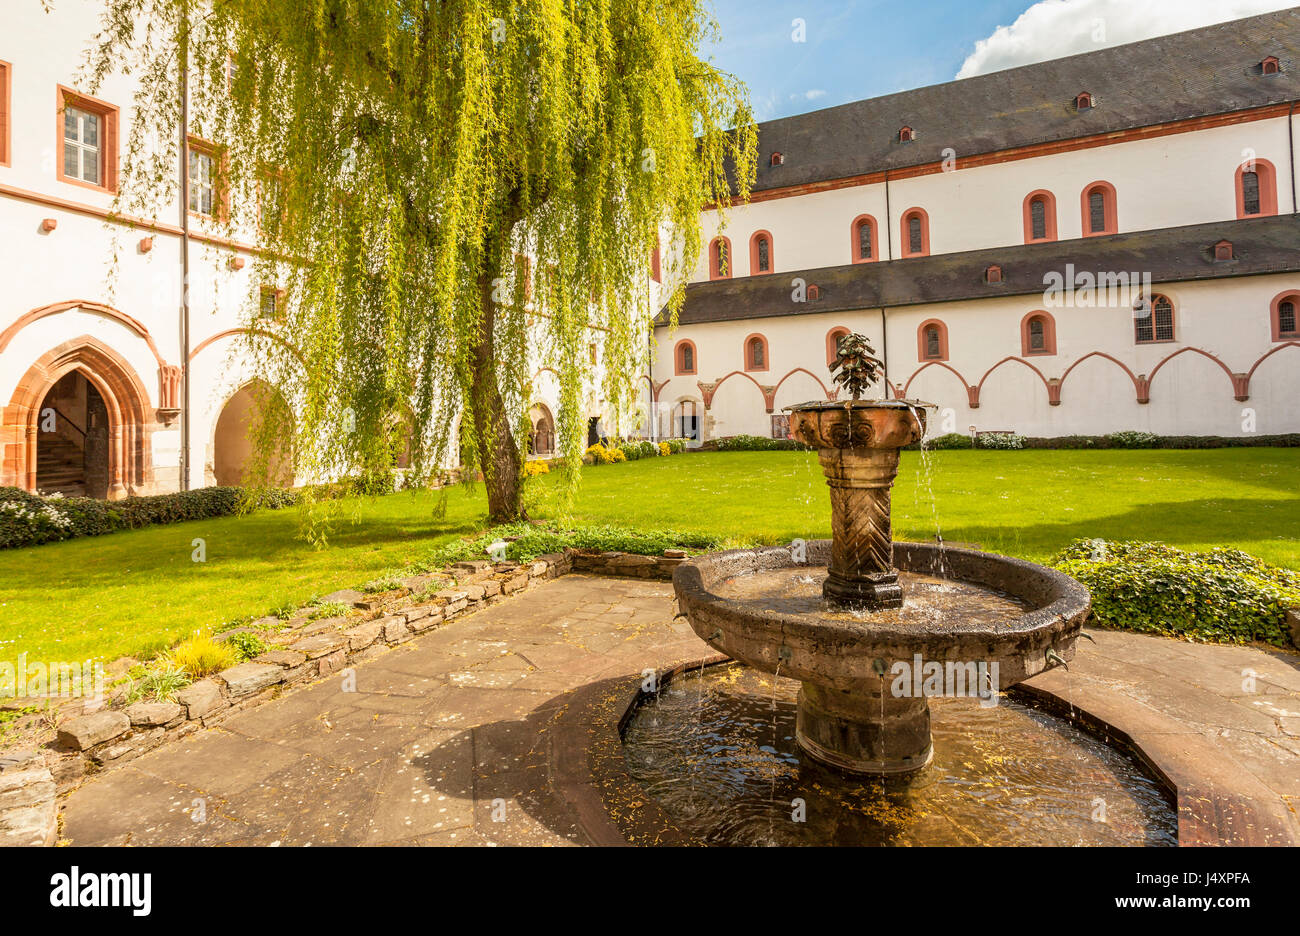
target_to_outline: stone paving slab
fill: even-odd
[[[354,667],[355,692],[340,672],[90,779],[63,801],[64,837],[73,844],[286,845],[560,845],[674,841],[649,808],[641,804],[643,834],[622,832],[627,803],[612,795],[601,771],[621,759],[615,726],[643,673],[714,655],[683,620],[674,620],[671,584],[573,574],[543,584],[472,616],[441,625]],[[1119,632],[1089,630],[1096,643],[1082,642],[1068,670],[1057,669],[1025,683],[1028,690],[1086,711],[1138,744],[1180,792],[1180,840],[1300,841],[1300,656],[1251,648],[1206,646]]]

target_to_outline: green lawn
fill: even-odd
[[[31,659],[109,659],[198,628],[366,581],[406,561],[413,551],[470,532],[483,522],[484,499],[459,489],[449,492],[445,518],[433,517],[439,494],[400,494],[361,502],[360,524],[343,526],[325,550],[315,550],[296,539],[299,516],[294,509],[160,527],[0,553],[0,661],[26,651]],[[1277,564],[1300,569],[1300,449],[1226,449],[1207,451],[948,451],[934,453],[929,481],[918,471],[919,455],[905,452],[893,498],[896,538],[931,539],[938,524],[946,540],[1041,560],[1074,538],[1153,539],[1190,549],[1234,545]],[[590,468],[585,472],[574,519],[596,523],[701,530],[740,542],[829,536],[828,494],[814,454],[796,452],[695,454]],[[207,562],[191,561],[193,538],[207,540]],[[540,516],[556,513],[544,501]]]

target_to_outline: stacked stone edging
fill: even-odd
[[[336,591],[319,601],[344,603],[366,615],[309,620],[303,609],[275,639],[284,646],[185,686],[171,702],[137,702],[120,708],[107,707],[72,718],[59,725],[56,745],[43,753],[31,751],[0,756],[0,845],[53,845],[56,834],[55,794],[73,789],[86,775],[123,764],[173,739],[222,723],[235,713],[280,696],[286,688],[330,675],[398,646],[439,625],[526,589],[530,583],[576,572],[623,577],[671,580],[674,569],[687,557],[683,550],[666,550],[663,556],[570,549],[525,562],[474,560],[456,563],[449,570],[408,579],[401,589],[378,596],[351,590]],[[430,587],[446,585],[427,597]]]

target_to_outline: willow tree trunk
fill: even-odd
[[[509,522],[522,519],[523,515],[520,505],[520,458],[508,415],[497,383],[494,338],[495,310],[491,271],[480,276],[478,285],[483,313],[482,326],[472,350],[474,372],[470,389],[479,464],[487,492],[490,520],[494,522]]]

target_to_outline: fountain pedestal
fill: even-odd
[[[932,758],[929,703],[925,697],[895,697],[890,693],[888,684],[882,680],[872,686],[849,693],[805,681],[798,695],[796,738],[802,749],[817,760],[848,772],[890,775],[910,773],[927,765]]]
[[[830,489],[832,512],[833,549],[828,576],[823,586],[823,595],[828,601],[841,606],[872,608],[902,607],[903,595],[893,563],[893,548],[890,515],[891,489],[898,471],[899,453],[898,449],[875,449],[863,447],[848,449],[826,448],[819,450],[819,459]]]

